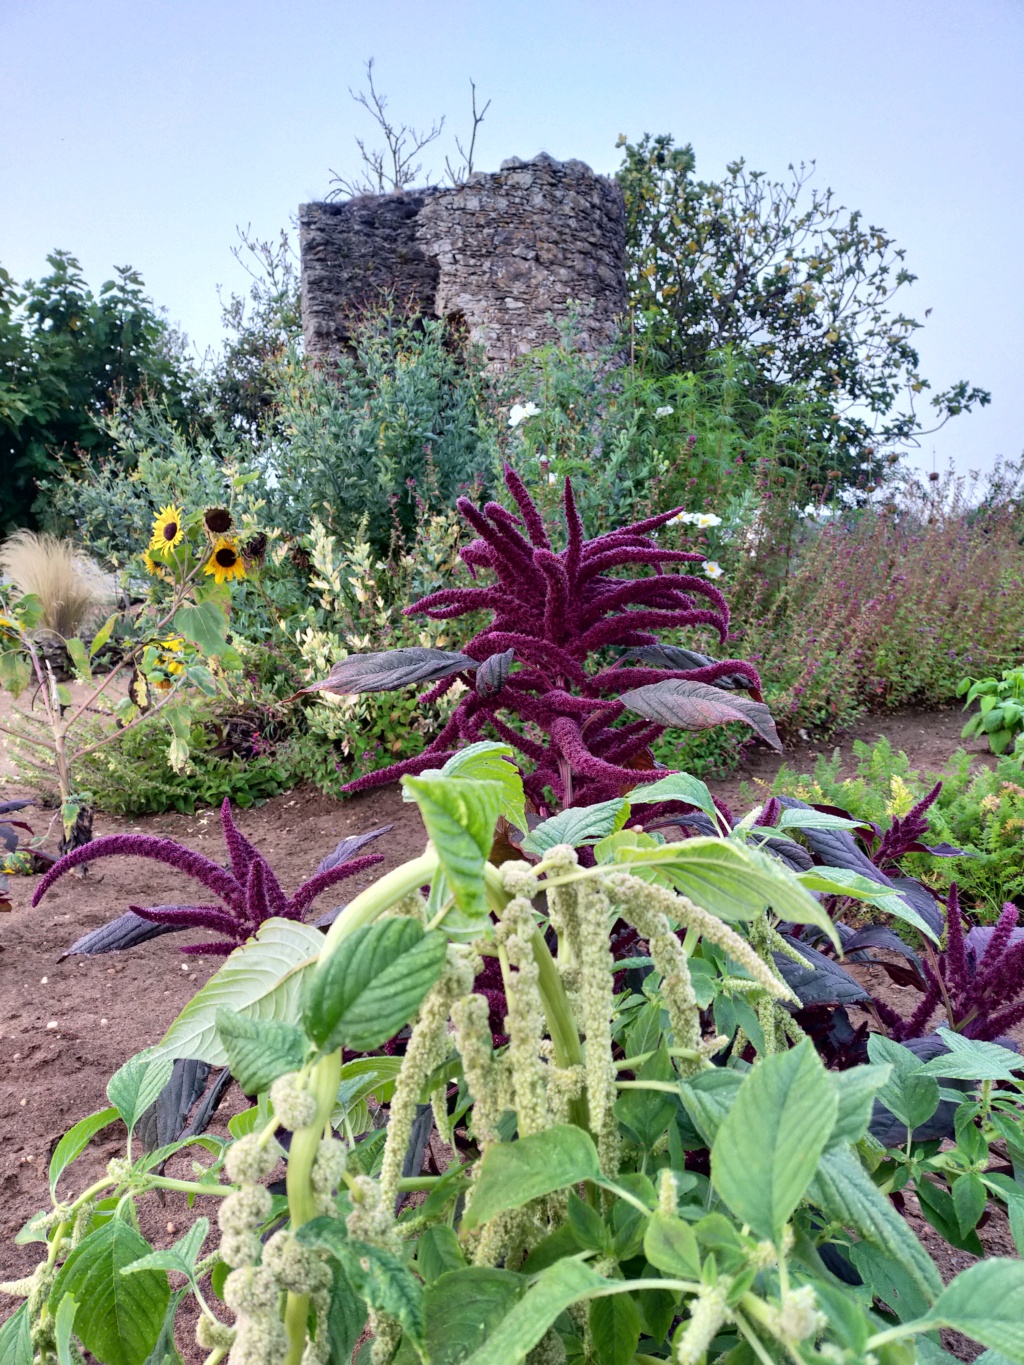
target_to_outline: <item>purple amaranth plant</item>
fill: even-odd
[[[524,779],[525,792],[541,815],[549,810],[548,790],[559,807],[597,803],[665,773],[656,770],[649,747],[667,728],[700,729],[741,720],[778,748],[774,725],[760,695],[759,675],[748,662],[716,660],[659,642],[657,632],[710,626],[723,642],[728,637],[729,613],[723,594],[706,579],[677,571],[703,558],[700,554],[658,546],[652,535],[680,512],[676,508],[588,541],[568,479],[564,491],[565,547],[555,551],[540,513],[517,474],[506,465],[505,482],[519,510],[519,517],[494,501],[480,509],[463,497],[457,507],[479,536],[460,553],[471,572],[494,575],[490,584],[437,591],[405,609],[441,622],[486,609],[492,614],[489,624],[456,653],[416,648],[352,656],[335,665],[328,677],[303,690],[350,694],[434,681],[423,702],[437,701],[459,678],[466,686],[441,734],[419,755],[356,779],[346,790],[361,791],[446,762],[461,744],[492,736],[511,744],[533,766]],[[619,651],[610,664],[586,667],[601,651]],[[628,567],[645,576],[618,577]],[[752,698],[729,695],[739,687]],[[640,719],[622,722],[628,710]]]
[[[938,953],[927,944],[920,964],[924,975],[922,999],[912,1015],[905,1019],[883,1001],[872,1000],[879,1018],[897,1042],[923,1036],[936,1010],[942,1007],[949,1027],[967,1037],[991,1042],[1024,1019],[1024,936],[1016,932],[1020,910],[1011,903],[1006,903],[994,928],[982,940],[982,946],[976,949],[964,933],[956,883],[951,884],[946,911],[946,948]]]
[[[154,859],[192,877],[218,896],[218,904],[131,906],[127,914],[78,940],[66,953],[101,953],[130,947],[163,933],[204,928],[225,936],[217,941],[185,945],[180,951],[189,954],[227,955],[254,934],[265,920],[274,917],[303,921],[314,900],[326,889],[384,861],[381,854],[354,856],[364,845],[387,831],[391,826],[345,839],[290,896],[286,895],[268,861],[234,824],[228,799],[221,807],[222,826],[229,857],[229,869],[175,841],[141,834],[105,835],[70,852],[55,863],[36,888],[32,903],[37,905],[56,880],[75,867],[109,856],[124,855]]]

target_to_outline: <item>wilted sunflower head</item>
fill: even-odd
[[[204,572],[213,576],[216,583],[220,584],[238,578],[245,578],[245,567],[237,546],[226,538],[222,537],[214,544],[210,557],[204,567]]]
[[[154,521],[149,549],[164,550],[171,549],[182,541],[184,533],[182,523],[183,517],[181,508],[173,505],[166,505],[159,513]]]
[[[207,529],[213,536],[224,536],[231,528],[233,524],[231,514],[227,509],[220,507],[211,507],[206,510],[204,516],[204,522]]]
[[[247,564],[261,564],[265,561],[268,543],[268,538],[265,533],[259,532],[251,537],[241,548],[242,555]]]

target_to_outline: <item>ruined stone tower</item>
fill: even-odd
[[[549,318],[564,318],[570,301],[583,305],[583,344],[593,352],[613,339],[626,307],[624,208],[620,187],[576,159],[561,163],[543,153],[531,160],[507,159],[497,173],[473,173],[463,185],[305,205],[300,208],[303,331],[308,355],[325,357],[338,353],[346,343],[351,312],[389,291],[421,317],[448,319],[483,347],[490,368],[503,369],[517,356],[557,337]]]

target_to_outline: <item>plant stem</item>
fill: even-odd
[[[322,1137],[336,1101],[341,1071],[341,1054],[340,1049],[319,1060],[311,1072],[311,1090],[318,1108],[311,1124],[293,1133],[288,1158],[286,1185],[289,1205],[290,1225],[293,1232],[317,1215],[316,1203],[311,1181],[312,1169]],[[305,1347],[309,1312],[309,1295],[288,1291],[284,1321],[289,1340],[286,1365],[300,1365]]]
[[[320,961],[325,961],[335,951],[342,940],[359,928],[376,920],[383,911],[423,885],[431,881],[439,865],[439,857],[430,844],[424,854],[392,870],[358,895],[347,905],[328,930],[320,956]]]

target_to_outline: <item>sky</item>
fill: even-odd
[[[923,372],[939,390],[962,378],[992,390],[992,404],[926,438],[917,461],[923,468],[983,469],[1024,452],[1024,248],[1024,4],[1019,0],[504,0],[162,0],[0,0],[0,262],[17,280],[42,274],[47,252],[59,246],[77,255],[94,287],[127,262],[140,270],[153,297],[201,351],[222,339],[218,291],[243,290],[247,279],[230,253],[240,226],[266,239],[291,226],[298,204],[325,195],[332,173],[357,170],[356,134],[372,139],[373,126],[351,97],[369,57],[395,117],[420,126],[445,113],[449,121],[436,163],[469,126],[469,79],[492,104],[478,136],[477,168],[494,170],[506,156],[577,158],[608,174],[618,166],[617,135],[667,132],[695,147],[698,174],[713,179],[734,158],[782,178],[790,162],[816,162],[814,183],[894,235],[918,278],[901,306],[927,325],[917,334]]]

